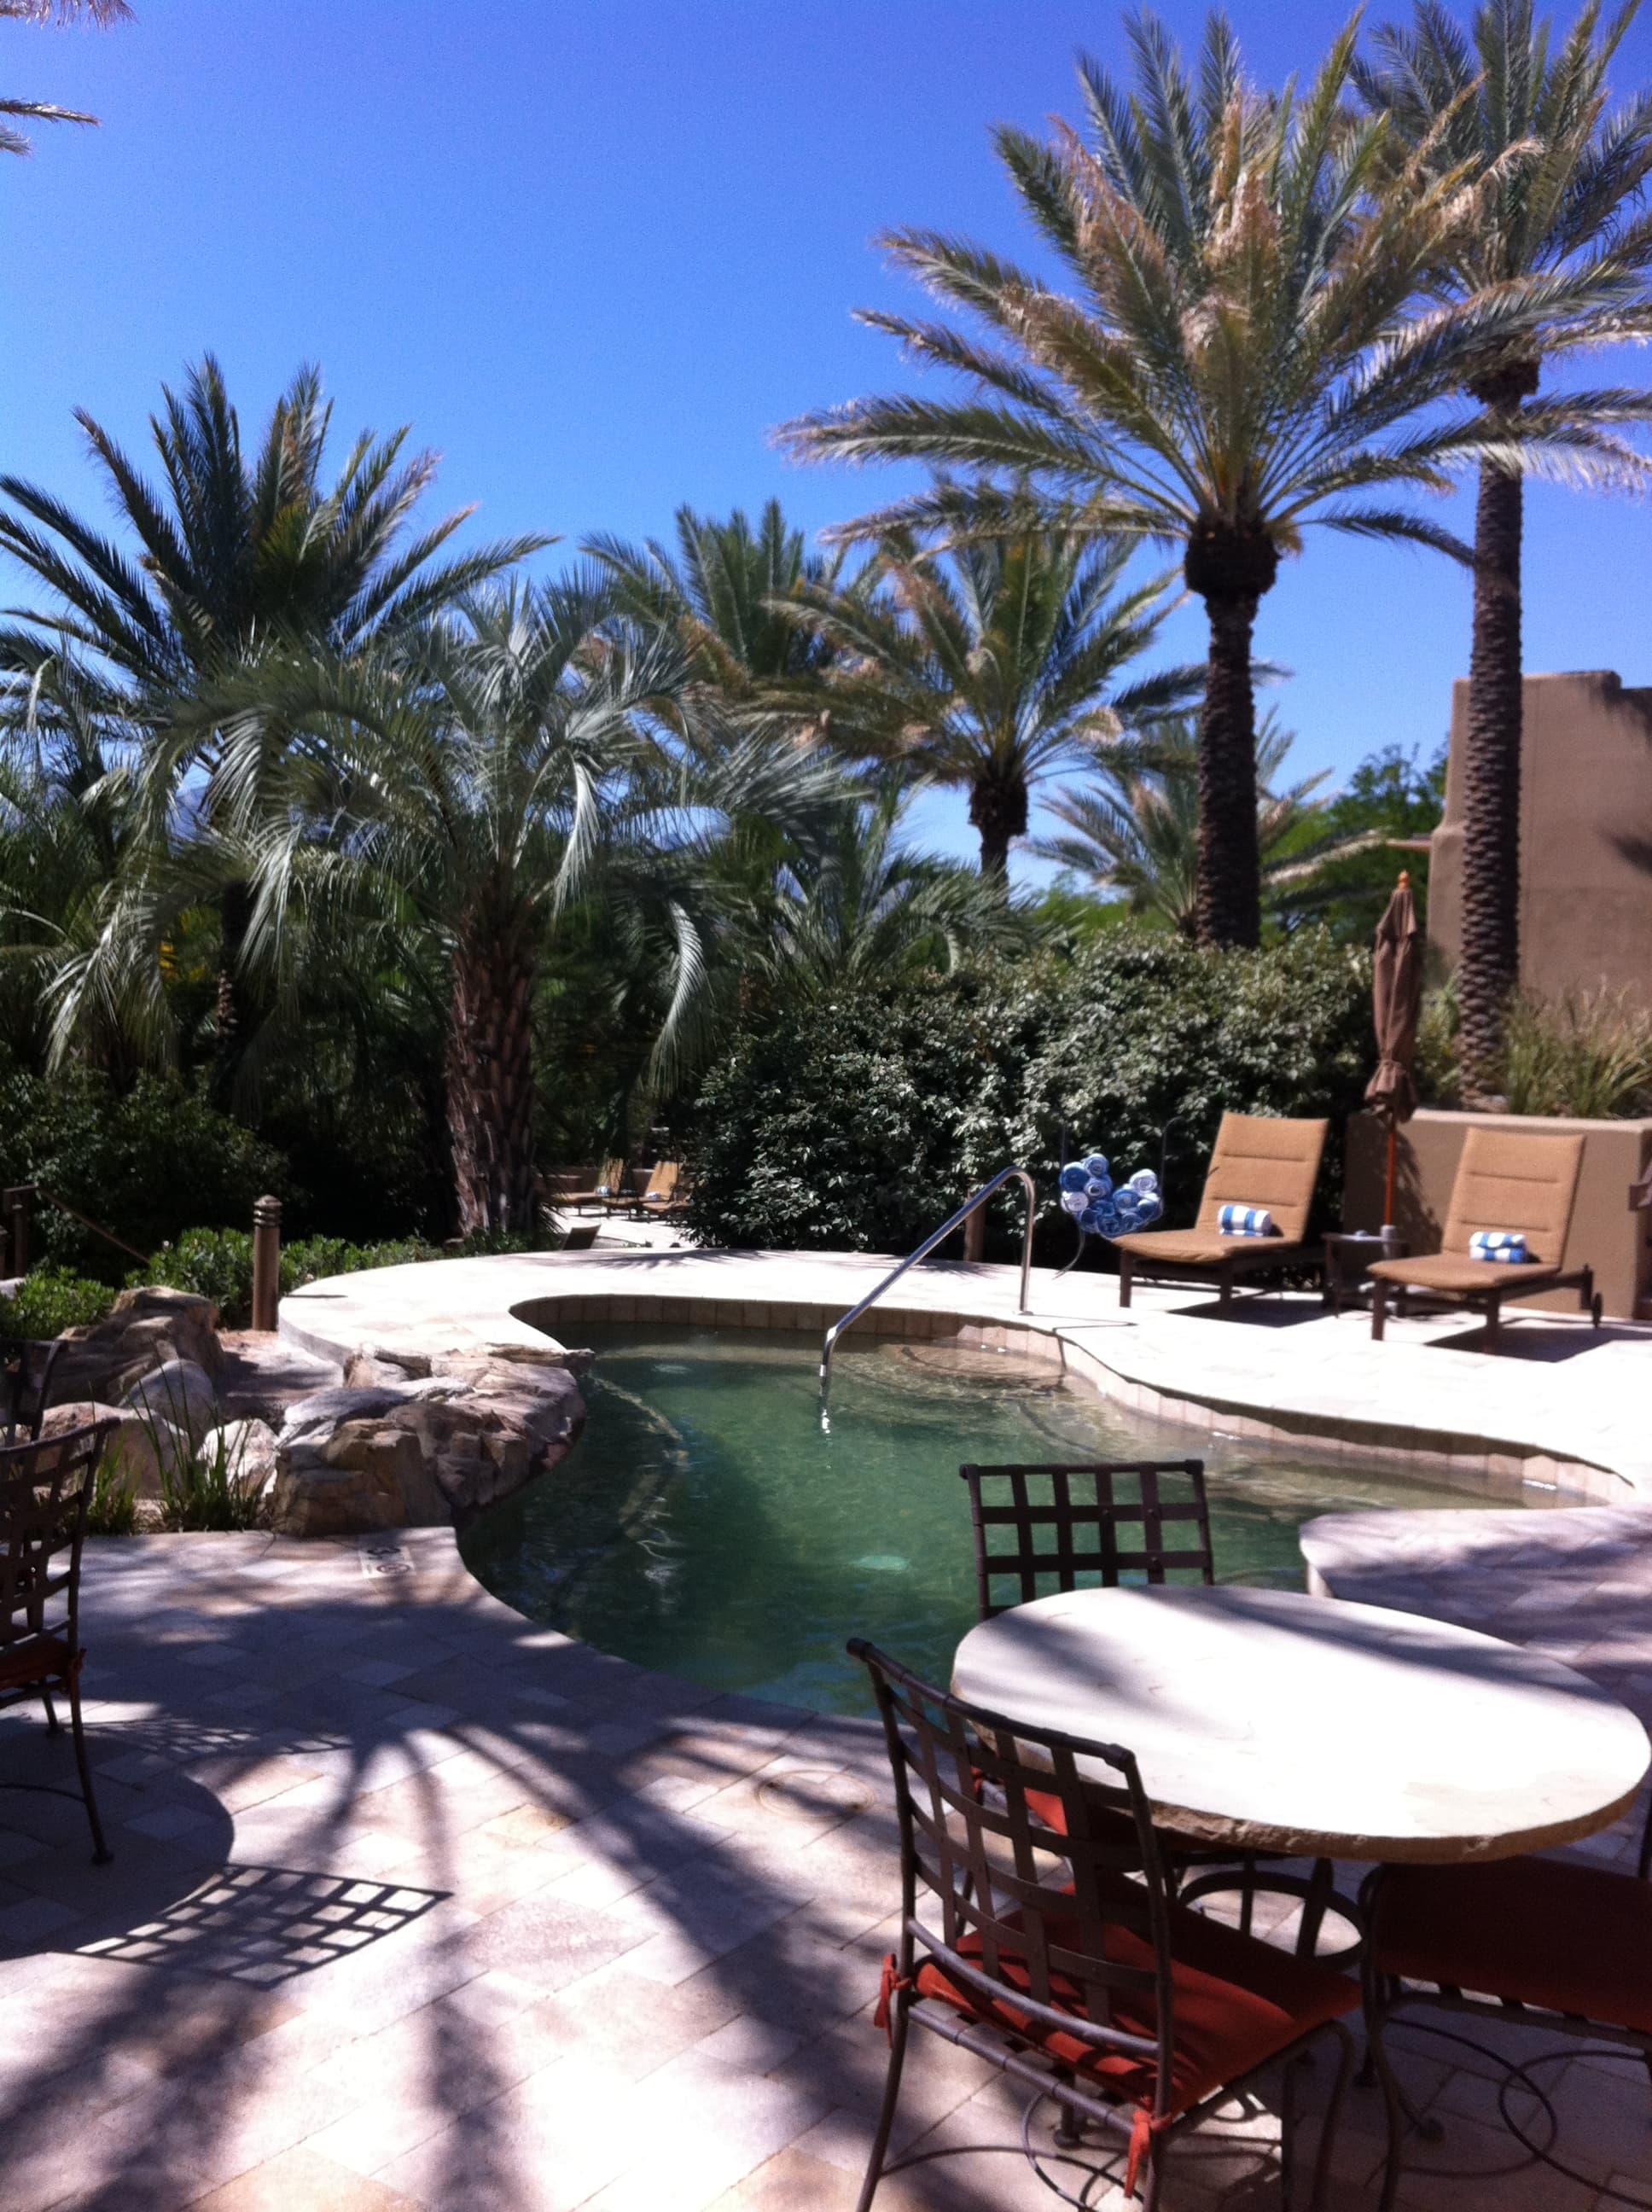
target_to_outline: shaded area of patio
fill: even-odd
[[[83,1604],[94,1754],[116,1863],[93,1869],[78,1804],[19,1791],[0,1793],[0,2211],[201,2206],[223,2212],[599,2208],[599,2212],[849,2212],[884,2060],[871,2014],[897,1902],[884,1749],[872,1726],[710,1693],[631,1668],[524,1621],[471,1581],[445,1530],[353,1543],[294,1545],[258,1534],[156,1538],[92,1544]],[[1643,2072],[1575,2058],[1553,2082],[1568,2132],[1652,2203],[1652,2112]],[[936,2045],[914,2057],[902,2129],[924,2147],[1017,2141],[1020,2101],[973,2059]],[[1274,2113],[1265,2107],[1226,2116],[1185,2151],[1172,2206],[1253,2208],[1277,2202]],[[1449,2118],[1449,2142],[1425,2162],[1488,2170],[1512,2163],[1488,2075],[1413,2043],[1409,2081]],[[1052,2202],[1017,2156],[984,2155],[926,2165],[887,2185],[879,2206],[983,2211]],[[1406,2205],[1586,2207],[1595,2195],[1530,2172],[1508,2179],[1408,2181]],[[0,1778],[69,1779],[67,1746],[24,1711],[0,1723]],[[1376,2094],[1357,2090],[1344,2130],[1342,2203],[1367,2204],[1381,2149]]]

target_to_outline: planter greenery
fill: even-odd
[[[0,1332],[33,1340],[51,1340],[70,1328],[90,1325],[103,1318],[112,1304],[115,1293],[107,1285],[59,1267],[36,1267],[23,1278],[12,1298],[0,1302]]]

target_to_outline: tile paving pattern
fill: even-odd
[[[871,1726],[709,1693],[629,1667],[522,1620],[471,1582],[445,1530],[355,1546],[211,1534],[93,1544],[83,1601],[94,1759],[117,1861],[93,1869],[79,1804],[0,1791],[0,2212],[850,2212],[884,2059],[870,2014],[897,1901],[882,1747]],[[1485,2173],[1510,2161],[1487,2072],[1416,2043],[1405,2061],[1414,2094],[1447,2120],[1447,2142],[1418,2155],[1487,2178],[1407,2180],[1404,2206],[1580,2212],[1597,2199],[1543,2172]],[[1522,1568],[1497,1599],[1523,1635],[1592,1665],[1603,1644],[1625,1695],[1652,1698],[1652,1650],[1631,1666],[1625,1642],[1652,1589],[1652,1547],[1602,1554],[1564,1623],[1534,1605],[1543,1578]],[[1569,2142],[1652,2206],[1652,2094],[1637,2069],[1572,2058],[1557,2077]],[[922,2038],[909,2068],[900,2140],[927,2148],[1013,2139],[1019,2105],[977,2061]],[[1202,2211],[1278,2203],[1273,2089],[1188,2142],[1167,2203]],[[1053,2205],[1017,2156],[975,2155],[929,2164],[884,2185],[879,2212]],[[1341,2138],[1338,2207],[1373,2206],[1381,2145],[1376,2092],[1356,2090]],[[0,1720],[0,1778],[70,1779],[66,1745],[21,1711]],[[1446,1558],[1402,1565],[1415,1601],[1449,1610],[1451,1565]],[[1602,1635],[1580,1618],[1598,1600]]]

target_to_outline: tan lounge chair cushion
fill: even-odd
[[[1218,1267],[1236,1256],[1259,1264],[1278,1264],[1301,1255],[1304,1248],[1301,1242],[1284,1238],[1216,1235],[1203,1228],[1181,1231],[1133,1232],[1111,1240],[1118,1249],[1150,1262],[1157,1261],[1180,1267]]]
[[[1270,1240],[1221,1239],[1223,1250],[1240,1243],[1266,1242],[1277,1248],[1300,1243],[1306,1237],[1309,1212],[1329,1126],[1328,1121],[1243,1115],[1229,1112],[1224,1117],[1214,1146],[1195,1228],[1213,1242],[1221,1206],[1229,1203],[1265,1207],[1272,1212],[1279,1236]]]
[[[1456,1253],[1445,1253],[1414,1259],[1376,1261],[1368,1269],[1372,1275],[1401,1285],[1444,1295],[1469,1297],[1494,1291],[1524,1292],[1542,1287],[1562,1272],[1557,1266],[1543,1261],[1516,1264],[1474,1261]]]
[[[1530,1261],[1560,1266],[1572,1215],[1583,1152],[1583,1138],[1474,1127],[1468,1131],[1454,1184],[1450,1206],[1442,1240],[1442,1255],[1467,1255],[1471,1236],[1479,1231],[1510,1231],[1524,1234]]]

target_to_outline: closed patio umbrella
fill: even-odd
[[[1407,872],[1402,872],[1376,933],[1374,963],[1374,1026],[1380,1061],[1364,1094],[1366,1103],[1386,1115],[1388,1122],[1384,1209],[1386,1230],[1393,1226],[1397,1127],[1414,1115],[1418,1102],[1412,1073],[1419,1017],[1423,979],[1424,941]]]

